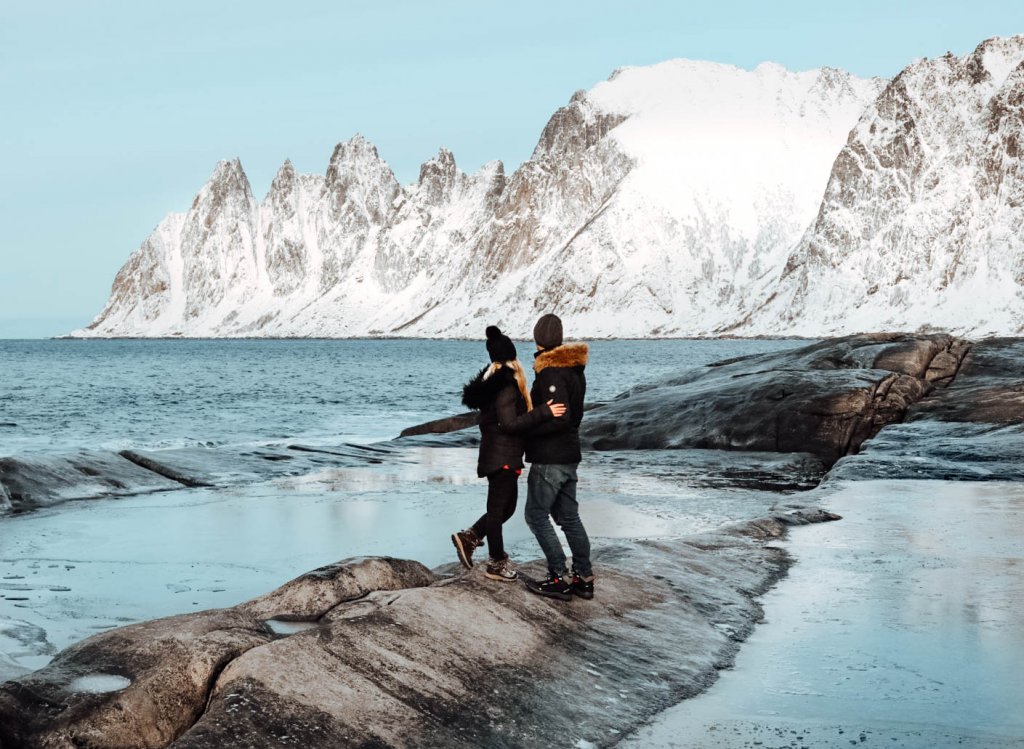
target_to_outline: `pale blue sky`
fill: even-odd
[[[415,180],[419,164],[445,145],[467,172],[498,157],[510,170],[528,156],[548,116],[577,89],[593,86],[619,66],[648,64],[676,57],[720,61],[751,68],[768,59],[798,70],[830,65],[862,75],[892,76],[915,58],[967,53],[986,37],[1024,32],[1024,3],[958,0],[830,2],[797,0],[773,2],[515,2],[288,2],[150,2],[102,0],[30,3],[0,0],[0,306],[0,338],[48,336],[86,324],[103,307],[115,272],[168,211],[184,211],[219,159],[240,156],[258,198],[264,195],[275,170],[289,156],[299,170],[323,172],[334,144],[359,131],[372,140],[403,182]]]

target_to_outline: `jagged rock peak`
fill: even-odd
[[[487,200],[493,200],[499,197],[504,190],[507,183],[507,179],[503,162],[500,160],[493,160],[482,165],[478,171],[472,175],[472,180],[477,183],[483,183],[487,184],[486,191]]]
[[[361,134],[357,133],[347,140],[340,142],[336,145],[331,158],[332,163],[343,158],[366,158],[376,160],[380,159],[378,152],[375,145]]]
[[[225,196],[234,193],[242,193],[247,199],[251,200],[251,189],[250,184],[238,157],[230,160],[221,160],[217,162],[210,177],[195,197],[192,204],[192,209],[196,209],[202,204],[212,198],[215,204],[222,202]]]
[[[361,171],[367,168],[378,171],[383,167],[391,175],[391,169],[379,155],[376,146],[363,136],[357,133],[347,141],[341,142],[336,145],[330,160],[326,175],[328,183],[336,182],[340,174],[347,171]]]
[[[626,119],[624,115],[600,112],[592,103],[587,92],[579,89],[572,96],[568,104],[558,109],[548,121],[532,154],[531,160],[547,158],[568,159],[578,158],[584,151],[598,143],[612,129]]]
[[[421,164],[418,182],[422,184],[427,180],[432,179],[437,175],[443,175],[450,178],[455,176],[457,172],[457,168],[454,156],[452,152],[441,146],[437,155]]]
[[[291,161],[287,158],[276,173],[272,181],[268,195],[276,193],[289,191],[294,185],[297,178],[297,174]]]
[[[234,159],[218,161],[214,168],[209,181],[221,181],[244,180],[247,182],[247,177],[241,163],[240,158],[236,157]]]
[[[1024,53],[1024,35],[1014,35],[1007,37],[993,37],[981,42],[965,60],[969,72],[973,74],[972,80],[976,83],[986,80],[996,87],[1001,86],[1012,70],[1018,66]]]
[[[418,182],[418,186],[422,194],[426,196],[430,202],[437,204],[447,199],[450,195],[458,182],[460,174],[457,168],[452,152],[442,147],[436,156],[421,165]]]

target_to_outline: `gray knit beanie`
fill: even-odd
[[[561,319],[553,314],[548,313],[542,316],[537,322],[534,328],[533,334],[537,345],[544,349],[550,349],[559,346],[563,343],[563,328]]]

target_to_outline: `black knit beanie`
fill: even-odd
[[[558,316],[549,313],[542,316],[537,322],[534,328],[534,338],[538,346],[544,349],[550,349],[559,346],[563,343],[563,331],[562,322]]]
[[[497,326],[492,326],[486,327],[486,346],[491,362],[503,362],[515,360],[518,356],[515,347],[510,338],[504,335]]]

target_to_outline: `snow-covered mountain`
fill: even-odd
[[[781,269],[779,280],[769,284],[766,300],[753,316],[728,329],[742,334],[777,333],[817,336],[880,329],[944,329],[977,335],[1024,333],[1024,92],[1024,36],[988,39],[970,55],[917,61],[902,71],[865,111],[835,163],[817,218]]]
[[[831,68],[795,73],[769,62],[750,72],[722,64],[675,60],[648,67],[623,69],[589,91],[576,93],[548,122],[530,159],[508,176],[497,161],[468,176],[457,168],[453,154],[443,149],[422,167],[416,184],[402,186],[371,143],[359,136],[337,146],[324,176],[299,174],[285,161],[262,203],[255,200],[239,161],[220,162],[186,214],[168,215],[117,274],[107,306],[81,336],[481,336],[484,324],[497,323],[515,335],[527,335],[539,312],[556,311],[575,336],[700,335],[733,328],[761,309],[808,226],[815,220],[836,159],[853,126],[886,85],[881,79],[864,80]]]

